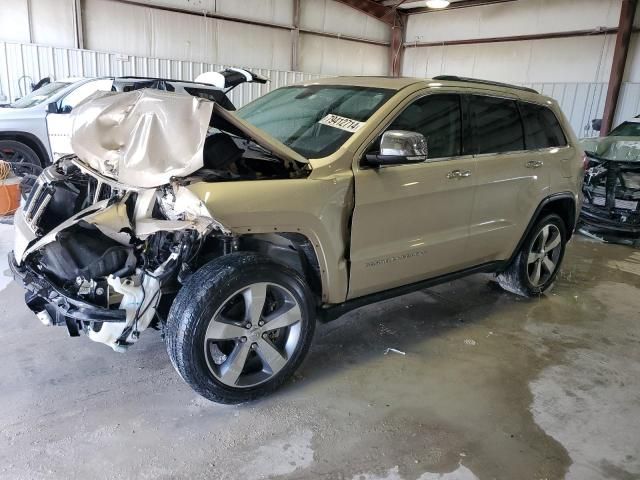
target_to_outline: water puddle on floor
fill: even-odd
[[[460,465],[455,471],[444,473],[437,473],[425,472],[414,480],[479,480],[473,472],[463,465]],[[353,477],[352,480],[412,480],[414,479],[407,479],[400,474],[398,466],[396,466],[386,472],[386,474],[380,475],[368,473],[358,474]]]

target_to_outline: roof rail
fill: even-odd
[[[486,80],[455,76],[456,75],[441,75],[439,76],[433,77],[434,80],[453,81],[474,83],[510,88],[520,90],[532,93],[539,94],[539,92],[531,88],[510,84]]]

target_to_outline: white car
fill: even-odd
[[[48,83],[10,104],[0,107],[0,159],[25,166],[16,173],[29,172],[29,166],[44,167],[61,156],[71,153],[70,139],[71,127],[71,119],[68,114],[81,102],[97,91],[114,91],[123,92],[143,88],[151,88],[189,94],[212,100],[227,109],[236,109],[225,94],[238,85],[247,82],[266,83],[267,79],[249,71],[235,68],[230,68],[219,72],[207,72],[200,77],[204,81],[197,82],[145,77],[69,78]]]
[[[61,130],[66,127],[67,115],[78,103],[97,91],[111,91],[114,78],[69,78],[49,83],[8,105],[0,108],[0,159],[16,163],[25,163],[40,166],[44,166],[50,163],[53,158],[53,149],[50,142],[49,133],[54,139]]]

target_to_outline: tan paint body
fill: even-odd
[[[555,101],[547,97],[513,89],[458,82],[368,77],[341,77],[313,82],[319,84],[368,86],[394,89],[398,92],[381,108],[332,156],[310,160],[313,171],[304,179],[229,182],[223,183],[195,183],[188,188],[203,200],[216,219],[237,234],[285,232],[300,232],[312,240],[320,265],[324,303],[331,304],[486,263],[510,258],[537,208],[545,198],[555,193],[570,193],[575,196],[577,206],[582,178],[581,160],[582,154],[575,136]],[[516,99],[546,105],[555,112],[567,137],[568,147],[487,155],[470,155],[445,159],[430,159],[420,164],[389,166],[377,169],[362,166],[361,161],[367,148],[412,101],[423,96],[439,93],[478,94]],[[466,178],[448,179],[446,174],[455,169],[468,170],[471,174]],[[527,167],[529,161],[541,161],[543,166],[534,169]]]

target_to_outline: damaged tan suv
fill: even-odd
[[[81,333],[120,352],[135,343],[142,331],[151,327],[162,329],[171,361],[184,380],[203,396],[216,402],[239,403],[271,392],[290,377],[310,347],[316,320],[327,321],[364,304],[477,272],[494,272],[503,288],[527,296],[540,295],[552,286],[576,221],[583,173],[582,150],[556,102],[527,88],[456,77],[439,77],[432,80],[344,77],[277,89],[232,114],[208,100],[151,90],[96,96],[74,110],[73,153],[43,171],[15,222],[17,239],[10,261],[15,276],[26,286],[26,303],[46,325],[65,325],[73,337]]]

